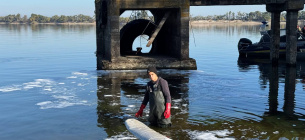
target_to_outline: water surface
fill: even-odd
[[[0,109],[0,139],[77,139],[137,139],[125,128],[124,121],[128,118],[132,118],[139,108],[144,97],[145,85],[149,81],[144,70],[106,71],[97,71],[95,53],[96,46],[95,31],[95,25],[0,25],[0,78],[0,101],[2,105]],[[303,139],[305,135],[305,91],[305,62],[298,62],[296,68],[287,68],[284,61],[280,61],[280,66],[275,68],[271,66],[268,60],[254,59],[238,59],[237,44],[240,38],[248,38],[255,42],[259,40],[259,26],[211,25],[197,27],[191,25],[190,36],[190,57],[196,59],[198,70],[160,70],[160,76],[168,81],[172,98],[172,118],[173,126],[169,129],[151,128],[173,139]],[[144,111],[144,117],[138,119],[148,125],[146,119],[149,111],[147,107]]]

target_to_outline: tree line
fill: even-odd
[[[251,21],[260,21],[258,22],[265,21],[270,21],[271,19],[271,13],[269,12],[263,12],[257,11],[248,13],[242,12],[238,12],[236,13],[230,11],[223,15],[205,16],[192,16],[190,17],[191,21],[206,20],[234,20]],[[303,19],[304,21],[305,17],[305,11],[299,11],[298,14],[298,18],[299,20]],[[282,12],[280,16],[280,20],[282,21],[286,21],[286,12]]]
[[[77,15],[70,16],[60,15],[62,16],[55,15],[51,17],[49,17],[37,14],[31,14],[31,15],[28,19],[27,15],[24,15],[22,18],[20,14],[16,14],[16,15],[11,14],[3,17],[0,17],[0,22],[11,23],[31,23],[29,24],[38,23],[65,23],[69,22],[74,23],[91,23],[95,22],[95,17],[92,17],[81,14]]]
[[[31,23],[29,24],[36,23],[69,23],[67,22],[74,23],[91,23],[95,22],[95,16],[93,16],[93,17],[81,14],[77,15],[70,16],[60,15],[55,15],[51,17],[49,17],[37,14],[32,14],[29,18],[25,14],[22,18],[20,14],[15,15],[11,14],[3,17],[0,16],[0,22],[11,23]],[[238,12],[236,13],[230,11],[223,15],[195,16],[190,16],[190,20],[192,21],[205,20],[232,20],[253,21],[270,21],[271,19],[271,13],[267,12],[263,12],[257,11],[248,13],[242,12]],[[148,16],[147,13],[138,13],[129,17],[120,17],[120,22],[127,22],[136,19],[140,17],[145,17],[153,20],[153,18]],[[298,19],[301,20],[305,20],[305,11],[299,11],[298,15]],[[282,12],[280,18],[281,21],[286,21],[286,12]]]

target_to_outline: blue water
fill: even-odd
[[[81,139],[137,139],[125,128],[124,119],[132,118],[140,106],[144,95],[146,82],[149,80],[143,70],[119,71],[97,71],[95,53],[96,47],[95,26],[91,25],[0,25],[0,101],[1,105],[0,110],[0,139],[10,140],[21,139]],[[260,26],[252,25],[239,26],[233,25],[207,25],[199,27],[192,25],[190,31],[190,57],[196,59],[198,70],[160,70],[160,76],[168,81],[172,97],[172,119],[173,125],[170,129],[152,128],[161,133],[173,139],[303,139],[305,135],[305,94],[304,62],[299,62],[294,70],[290,70],[285,67],[285,62],[281,62],[278,68],[278,88],[270,85],[273,72],[268,60],[242,60],[238,58],[237,43],[240,38],[248,38],[256,42],[260,37],[258,30]],[[147,124],[148,108],[145,108],[143,117],[138,120]],[[274,89],[279,92],[269,92]],[[295,78],[290,82],[289,77]]]

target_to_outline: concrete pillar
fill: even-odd
[[[296,64],[297,50],[297,30],[296,32],[297,23],[298,11],[296,10],[289,10],[291,11],[287,11],[286,29],[286,64],[292,66]]]
[[[280,35],[280,15],[283,10],[284,12],[284,4],[267,4],[266,6],[266,10],[269,12],[271,12],[271,36],[270,53],[270,59],[272,63],[272,65],[277,66],[278,64],[279,57],[279,53]]]
[[[285,10],[287,11],[286,26],[286,64],[290,66],[294,66],[296,65],[297,49],[297,33],[296,29],[298,20],[298,10],[302,10],[304,7],[304,2],[300,0],[290,0],[285,2]]]
[[[182,60],[189,59],[189,20],[190,22],[189,14],[189,10],[190,10],[189,6],[189,2],[186,2],[187,4],[188,5],[182,8],[181,9],[181,25],[180,29],[181,28],[180,32],[181,36],[181,43],[180,47],[181,45],[180,58]]]
[[[118,5],[119,2],[115,1],[109,1],[109,10],[108,16],[109,20],[108,23],[109,21],[108,27],[109,25],[109,32],[110,38],[109,43],[110,43],[109,47],[110,53],[110,60],[112,61],[120,57],[120,32],[119,21],[120,13]]]
[[[272,65],[278,65],[279,55],[280,38],[280,11],[276,11],[271,13],[272,17],[271,18],[271,38],[270,55],[270,59],[272,63]]]

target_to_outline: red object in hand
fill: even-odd
[[[169,118],[171,114],[170,115],[171,103],[166,103],[166,108],[164,113],[165,119]]]
[[[141,116],[142,118],[143,111],[146,106],[142,104],[139,110],[135,115],[135,117],[139,118],[137,117]]]

